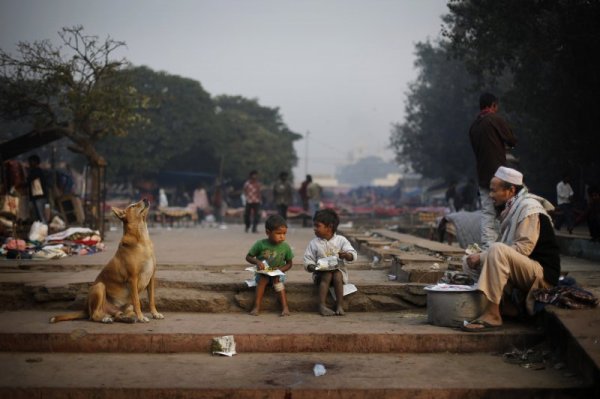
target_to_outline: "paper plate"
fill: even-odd
[[[441,292],[462,292],[477,291],[476,286],[465,285],[447,284],[438,284],[434,285],[430,285],[423,288],[428,291]]]

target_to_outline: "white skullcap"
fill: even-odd
[[[502,166],[500,166],[496,172],[494,176],[506,182],[519,186],[523,186],[523,174],[520,172],[514,169]]]

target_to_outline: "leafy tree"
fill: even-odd
[[[474,175],[474,167],[475,163],[468,137],[468,129],[478,110],[478,94],[474,91],[475,83],[467,71],[463,62],[459,60],[451,59],[447,48],[443,43],[435,46],[428,42],[417,44],[415,65],[419,72],[418,79],[410,84],[405,107],[405,122],[393,125],[391,136],[391,145],[395,152],[397,161],[401,164],[409,164],[418,173],[431,178],[441,177],[448,181]]]
[[[450,40],[453,53],[464,60],[470,71],[485,85],[493,84],[499,78],[510,78],[501,103],[520,118],[517,133],[520,141],[517,150],[529,181],[549,192],[566,169],[576,170],[585,178],[584,171],[597,179],[600,172],[597,153],[600,143],[600,137],[596,131],[599,120],[596,112],[589,110],[597,101],[597,93],[600,86],[600,61],[591,55],[600,52],[600,2],[583,0],[506,0],[500,8],[494,0],[467,1],[451,0],[448,5],[450,12],[445,18],[445,36]]]
[[[64,28],[58,33],[63,45],[56,47],[47,40],[30,43],[19,42],[16,57],[0,48],[0,113],[4,119],[24,120],[30,123],[32,130],[42,134],[55,134],[69,138],[72,144],[69,149],[85,155],[93,169],[93,198],[99,199],[101,175],[105,161],[94,145],[106,135],[123,135],[131,125],[139,121],[134,111],[139,99],[136,92],[123,79],[119,72],[126,64],[125,60],[114,60],[111,55],[125,43],[109,38],[101,41],[95,36],[84,35],[82,25],[69,28]],[[97,201],[92,209],[97,227],[102,222],[100,205]]]
[[[197,81],[161,72],[156,72],[146,67],[135,67],[122,72],[143,99],[143,105],[138,111],[146,122],[132,127],[126,136],[108,137],[100,143],[99,147],[107,157],[111,179],[126,180],[135,177],[154,174],[162,170],[215,171],[214,165],[217,160],[213,150],[212,137],[216,130],[215,106],[210,96]]]
[[[133,127],[127,136],[106,138],[101,144],[102,151],[106,153],[112,175],[116,179],[127,180],[133,177],[153,175],[161,171],[200,172],[223,175],[237,184],[242,183],[251,169],[258,169],[265,181],[274,180],[281,171],[290,171],[297,161],[292,142],[301,137],[287,128],[277,108],[262,107],[257,101],[237,96],[222,96],[212,99],[197,81],[150,70],[144,67],[128,69],[123,72],[143,98],[143,108],[139,111],[147,122]]]
[[[278,108],[270,108],[259,105],[257,100],[244,98],[239,96],[222,96],[216,97],[215,102],[217,106],[220,129],[220,134],[214,137],[215,151],[218,156],[224,160],[224,167],[225,175],[230,177],[238,183],[244,180],[250,170],[257,169],[265,181],[274,181],[281,171],[287,171],[291,176],[291,170],[298,160],[293,147],[293,142],[301,138],[300,134],[292,132],[284,122]]]

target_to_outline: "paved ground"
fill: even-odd
[[[255,353],[231,358],[215,357],[202,353],[153,354],[40,354],[34,353],[13,355],[0,353],[0,365],[13,364],[0,374],[0,391],[25,375],[36,375],[23,384],[28,390],[6,392],[11,398],[44,397],[161,398],[173,397],[186,398],[391,398],[537,397],[570,398],[569,391],[583,385],[561,371],[550,368],[533,372],[502,361],[501,357],[484,354],[333,354],[307,353],[273,354]],[[327,373],[321,377],[314,377],[312,369],[316,363],[326,364]],[[54,387],[54,396],[48,395]],[[65,375],[72,377],[66,382]]]
[[[243,225],[233,224],[224,229],[192,227],[172,228],[155,227],[150,229],[150,234],[154,244],[160,274],[165,277],[174,274],[178,270],[185,270],[187,266],[194,266],[194,269],[219,270],[241,270],[250,265],[245,262],[245,254],[255,241],[265,237],[263,228],[257,233],[244,233]],[[69,278],[74,268],[87,269],[99,269],[115,254],[121,234],[120,228],[113,231],[108,231],[105,238],[106,250],[97,254],[82,256],[73,256],[56,260],[12,260],[0,259],[0,282],[7,277],[6,272],[31,269],[50,270],[58,271],[67,266],[68,273],[64,273],[65,282],[72,282]],[[600,262],[564,255],[561,259],[563,271],[574,277],[580,284],[591,288],[600,287]],[[294,252],[294,275],[302,270],[302,256],[307,245],[314,236],[312,229],[299,227],[292,224],[289,229],[287,239]],[[21,275],[18,279],[31,279],[38,282],[42,275],[29,272]],[[561,239],[585,239],[584,235],[576,231],[574,236],[560,234]],[[373,260],[360,255],[356,265],[369,265]],[[61,284],[61,278],[57,274],[53,278],[54,284]],[[376,278],[384,280],[385,275],[380,273]],[[89,276],[94,277],[95,271],[90,271]]]
[[[176,228],[154,227],[150,228],[150,234],[154,244],[158,265],[204,265],[209,266],[246,265],[245,256],[248,250],[257,239],[267,238],[262,227],[258,233],[244,233],[243,225],[227,225],[225,229],[217,228],[186,227]],[[5,260],[0,260],[0,266],[35,264],[76,265],[104,265],[114,254],[121,236],[121,227],[107,232],[105,238],[106,250],[97,254],[82,256],[74,256],[53,261],[37,260],[25,260],[21,261]],[[314,236],[312,229],[292,226],[288,230],[287,241],[291,245],[295,255],[294,263],[301,263],[304,251],[308,243]]]

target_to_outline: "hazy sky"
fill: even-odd
[[[388,147],[391,123],[403,121],[405,95],[408,83],[416,78],[414,66],[414,44],[428,39],[435,40],[439,34],[442,14],[447,13],[446,0],[328,0],[315,1],[297,0],[173,0],[169,1],[149,0],[0,0],[0,47],[11,52],[17,42],[47,39],[58,41],[57,31],[64,26],[83,25],[86,33],[104,39],[107,35],[127,43],[127,49],[123,54],[131,63],[198,80],[211,95],[228,94],[257,99],[262,106],[279,107],[285,122],[291,130],[308,136],[308,172],[314,174],[333,174],[336,166],[370,155],[380,155],[388,160],[393,156]],[[306,144],[304,139],[297,142],[298,166],[294,171],[297,178],[304,176]]]

